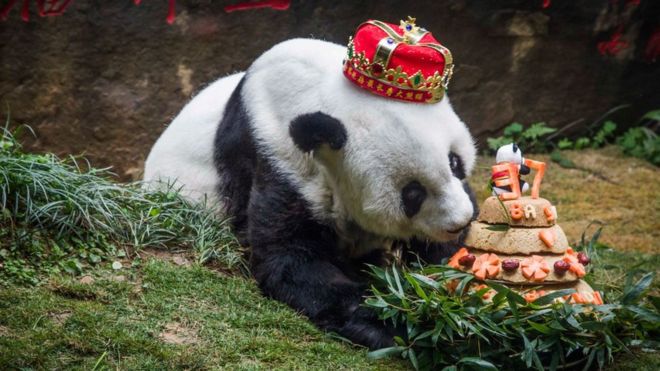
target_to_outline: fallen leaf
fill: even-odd
[[[184,257],[182,256],[174,256],[172,260],[176,265],[183,266],[190,266],[190,261]]]
[[[63,325],[70,316],[71,318],[72,312],[70,311],[63,311],[65,312],[53,313],[49,313],[49,317],[50,317],[52,321],[58,325]]]
[[[122,282],[126,281],[126,277],[123,275],[118,275],[117,276],[113,276],[112,275],[111,280],[117,282]]]
[[[86,275],[79,279],[79,283],[81,284],[85,284],[86,285],[91,284],[95,282],[94,278],[92,276]]]
[[[184,327],[180,324],[176,323],[170,323],[165,325],[165,329],[159,334],[159,338],[166,343],[179,345],[188,344],[193,344],[198,342],[199,340],[194,330]]]

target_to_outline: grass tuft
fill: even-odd
[[[112,258],[129,256],[146,247],[173,249],[195,249],[201,262],[215,259],[228,268],[236,268],[242,265],[241,255],[235,238],[231,233],[227,220],[221,220],[204,205],[191,203],[171,187],[156,191],[143,190],[138,184],[120,184],[110,181],[111,173],[107,170],[79,166],[77,158],[73,157],[63,160],[51,154],[30,154],[23,152],[14,134],[4,127],[0,141],[0,276],[10,281],[38,283],[45,274],[63,271],[73,274],[81,274],[85,266],[97,264]]]

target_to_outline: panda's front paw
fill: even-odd
[[[374,350],[394,346],[394,330],[386,326],[383,322],[378,320],[374,312],[366,308],[358,308],[353,314],[346,324],[339,330],[339,334],[355,343],[367,346],[370,350]]]

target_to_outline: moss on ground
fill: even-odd
[[[178,266],[152,258],[144,264],[117,272],[106,269],[95,270],[95,282],[84,284],[74,278],[53,278],[46,286],[35,288],[11,287],[0,291],[0,369],[26,368],[45,369],[92,369],[101,367],[116,369],[307,369],[404,369],[405,363],[393,360],[371,361],[366,357],[366,351],[332,339],[315,328],[311,323],[282,304],[262,297],[252,280],[224,275],[199,265]]]
[[[590,222],[597,221],[605,223],[605,227],[601,242],[620,250],[653,253],[660,253],[660,170],[649,163],[635,158],[623,157],[617,147],[608,147],[600,150],[566,151],[562,153],[579,167],[585,170],[564,168],[551,161],[548,155],[528,155],[529,158],[544,161],[548,164],[549,168],[543,181],[541,196],[548,199],[557,206],[559,217],[558,222],[566,233],[570,241],[577,241]],[[472,177],[470,181],[476,192],[479,200],[485,199],[488,195],[486,188],[494,158],[490,157],[479,157]]]

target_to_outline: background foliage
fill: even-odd
[[[626,155],[644,159],[660,167],[660,140],[654,130],[657,130],[660,122],[660,110],[654,110],[645,114],[637,121],[637,125],[617,135],[617,124],[611,120],[606,120],[601,124],[599,120],[586,127],[585,133],[577,136],[573,139],[559,136],[563,129],[557,129],[549,127],[543,122],[537,122],[526,127],[516,121],[505,128],[502,136],[487,139],[489,153],[495,154],[498,148],[508,143],[515,142],[528,153],[552,153],[554,161],[565,167],[575,167],[576,165],[564,158],[558,150],[596,148],[600,148],[608,144],[615,143],[621,148],[622,152]],[[605,116],[626,106],[620,106],[608,111]]]

